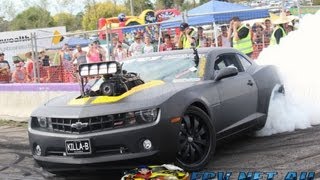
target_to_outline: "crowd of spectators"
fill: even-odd
[[[251,26],[247,24],[242,23],[238,17],[234,17],[229,24],[220,26],[218,35],[216,40],[212,33],[205,33],[205,29],[201,26],[195,27],[191,27],[186,23],[182,23],[179,28],[181,33],[175,35],[169,34],[163,34],[161,38],[152,39],[147,33],[135,34],[134,41],[131,45],[121,41],[117,36],[113,37],[109,49],[101,46],[99,41],[92,42],[86,50],[78,44],[74,50],[66,44],[60,49],[55,58],[59,62],[54,66],[60,66],[59,73],[59,78],[61,82],[77,82],[76,71],[77,67],[83,63],[92,63],[113,60],[120,62],[124,61],[127,57],[150,53],[158,51],[168,51],[180,49],[188,49],[192,47],[232,47],[240,49],[249,45],[247,41],[249,38],[253,51],[260,52],[263,48],[269,46],[273,37],[276,43],[280,43],[280,38],[293,30],[293,22],[272,24],[271,20],[267,19],[262,22],[255,23]],[[3,51],[0,54],[0,82],[14,82],[18,83],[35,82],[50,82],[50,74],[48,70],[46,73],[40,73],[43,69],[51,67],[54,60],[51,60],[44,49],[37,54],[38,60],[36,61],[31,58],[36,57],[30,52],[25,53],[25,61],[14,61],[14,68],[10,68],[9,63],[5,60]],[[251,52],[243,52],[249,56],[257,57]],[[38,79],[34,77],[41,75],[45,76]],[[246,43],[241,44],[242,41]]]

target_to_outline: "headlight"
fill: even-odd
[[[152,109],[137,111],[136,110],[135,115],[137,122],[141,122],[143,123],[148,122],[146,123],[150,122],[154,122],[157,119],[158,113],[159,110],[155,108],[153,109]]]
[[[38,122],[39,126],[43,128],[47,128],[48,126],[48,119],[45,117],[37,117]]]

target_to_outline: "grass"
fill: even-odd
[[[0,126],[5,126],[16,127],[20,127],[27,128],[28,126],[28,122],[22,122],[10,120],[4,120],[0,119]]]

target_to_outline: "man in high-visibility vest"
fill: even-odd
[[[279,15],[281,16],[272,23],[277,25],[276,26],[271,36],[270,43],[272,45],[278,44],[280,43],[280,39],[286,36],[287,34],[285,30],[286,24],[290,22],[290,19],[288,18],[284,12],[283,12]]]
[[[253,46],[251,36],[251,32],[249,28],[244,24],[242,24],[238,16],[231,18],[229,32],[229,37],[232,37],[232,42],[233,48],[234,48],[245,54],[250,57],[253,51]]]
[[[181,49],[189,49],[193,46],[195,42],[194,37],[195,39],[195,32],[193,28],[190,28],[188,24],[186,23],[181,23],[180,27],[180,31],[179,42],[178,48]]]

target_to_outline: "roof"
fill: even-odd
[[[188,15],[187,22],[190,25],[197,25],[210,24],[214,22],[219,23],[224,23],[229,22],[232,17],[237,16],[239,17],[241,21],[245,20],[262,18],[269,17],[268,9],[256,9],[246,6],[239,4],[212,0],[202,5],[188,11],[187,12]],[[182,14],[176,17],[164,22],[160,27],[164,28],[178,27],[182,21]],[[208,15],[195,16],[191,15],[199,15],[201,14],[206,14]],[[213,12],[215,14],[209,14]]]

